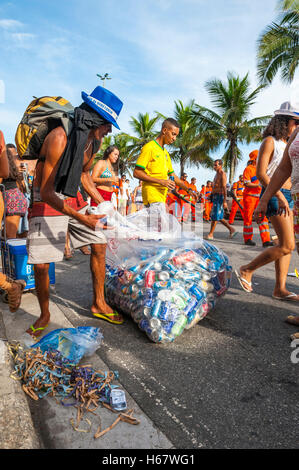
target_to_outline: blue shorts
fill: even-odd
[[[269,200],[267,208],[266,217],[269,218],[273,216],[277,216],[278,214],[278,208],[279,206],[277,197],[274,196]],[[280,189],[280,190],[288,202],[289,206],[291,210],[294,208],[294,203],[291,195],[291,191],[286,189]],[[262,188],[261,197],[265,191],[265,188]]]
[[[213,194],[212,196],[212,200],[213,204],[211,214],[211,220],[214,221],[219,221],[223,219],[224,218],[224,214],[223,203],[224,198],[223,194]]]

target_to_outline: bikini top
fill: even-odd
[[[107,167],[104,171],[100,176],[100,178],[108,178],[112,177],[112,173],[110,171],[108,167],[108,161],[107,163]]]

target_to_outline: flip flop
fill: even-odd
[[[211,240],[209,241],[214,240],[214,237],[209,237],[207,236],[203,238],[206,240]]]
[[[293,301],[291,300],[295,297],[299,297],[294,293],[289,293],[291,294],[286,295],[288,296],[280,297],[272,295],[272,299],[273,298],[277,300],[284,301]]]
[[[251,293],[252,291],[252,283],[247,281],[247,280],[241,277],[240,273],[236,270],[234,270],[235,273],[240,285],[244,291]],[[244,283],[249,287],[247,288],[242,284]]]
[[[299,318],[298,316],[290,315],[286,317],[285,321],[290,324],[297,326],[299,326]]]
[[[29,328],[31,329],[33,333],[40,331],[41,332],[47,328],[49,326],[47,325],[43,327],[35,328],[34,327],[32,324]],[[35,335],[31,335],[33,338],[38,337],[41,333],[40,334],[33,336]]]
[[[299,332],[296,333],[291,335],[290,337],[292,340],[299,339]]]
[[[231,239],[235,238],[238,234],[240,232],[234,231],[233,234],[230,234],[229,237]]]
[[[118,315],[120,314],[116,311],[113,311],[113,313],[108,313],[104,314],[100,313],[95,313],[91,312],[93,316],[107,321],[110,323],[115,324],[121,324],[125,321],[124,320],[120,321],[113,320],[108,317]]]

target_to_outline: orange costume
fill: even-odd
[[[204,220],[209,221],[210,221],[210,215],[212,210],[213,204],[211,200],[212,190],[213,189],[211,184],[211,186],[205,186],[204,203],[204,214],[203,216]]]
[[[195,217],[195,207],[193,206],[191,206],[191,216],[192,222],[195,222],[196,218]],[[194,192],[197,192],[197,188],[195,184],[190,183],[189,186]],[[192,197],[191,200],[192,203],[196,205],[197,199],[196,197]]]
[[[234,182],[232,187],[232,191],[236,190],[237,199],[239,200],[239,204],[243,207],[243,199],[244,183],[239,180],[240,181]],[[242,217],[244,218],[243,212],[240,208],[236,201],[233,198],[229,219],[229,224],[233,224],[234,222],[235,216],[238,210],[240,210]]]
[[[243,177],[245,188],[243,192],[243,217],[244,221],[243,232],[244,242],[252,240],[253,236],[253,229],[252,220],[253,214],[259,202],[261,192],[261,188],[260,184],[255,187],[247,187],[245,183],[259,183],[256,174],[256,165],[248,164],[243,173]],[[259,225],[259,229],[261,238],[263,244],[270,241],[270,234],[269,230],[268,219],[265,217]],[[250,153],[249,156],[251,160],[256,160],[258,154],[257,150]]]
[[[189,216],[191,204],[188,203],[180,199],[181,211],[181,219],[183,222],[187,222]],[[180,188],[178,192],[187,199],[190,200],[190,196],[187,191],[184,190]],[[190,187],[190,183],[186,182],[188,181],[183,181],[184,184],[188,187]]]
[[[173,215],[179,220],[181,220],[181,207],[180,202],[176,196],[170,191],[168,191],[166,202],[166,207],[168,212]],[[175,189],[177,193],[179,188],[178,189],[177,185]]]

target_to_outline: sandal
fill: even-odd
[[[292,334],[290,337],[292,340],[299,339],[299,332]]]
[[[290,315],[286,317],[285,321],[290,324],[297,326],[299,326],[299,318],[298,316]]]
[[[7,290],[7,297],[9,306],[9,310],[12,312],[16,312],[20,306],[23,292],[26,285],[26,282],[23,280],[15,280],[12,282],[12,286],[11,288]]]
[[[238,234],[240,232],[234,231],[233,233],[229,235],[229,239],[231,239],[235,238]]]
[[[297,294],[291,292],[291,293],[286,296],[281,297],[273,295],[272,294],[272,298],[277,299],[275,300],[286,301],[295,301],[294,297],[295,298],[299,297],[298,296]]]
[[[236,270],[234,270],[234,271],[242,289],[247,292],[252,292],[252,283],[241,277],[240,273]],[[244,285],[245,283],[245,287]]]
[[[107,313],[105,314],[101,313],[97,313],[91,312],[93,316],[107,321],[110,323],[115,324],[121,324],[125,321],[122,319],[121,321],[113,320],[110,318],[109,317],[118,315],[120,317],[119,313],[117,311],[113,311],[113,313]]]
[[[71,259],[73,256],[73,254],[71,250],[67,249],[64,252],[64,259],[67,260]]]
[[[79,248],[79,250],[80,250],[82,254],[86,255],[90,255],[91,253],[90,249],[89,249],[88,245],[86,245]]]
[[[29,328],[31,329],[33,333],[35,333],[39,331],[41,332],[47,328],[49,326],[47,325],[43,326],[45,327],[34,328],[34,327],[32,324]],[[37,334],[39,335],[30,335],[33,337],[37,337],[42,333]]]

